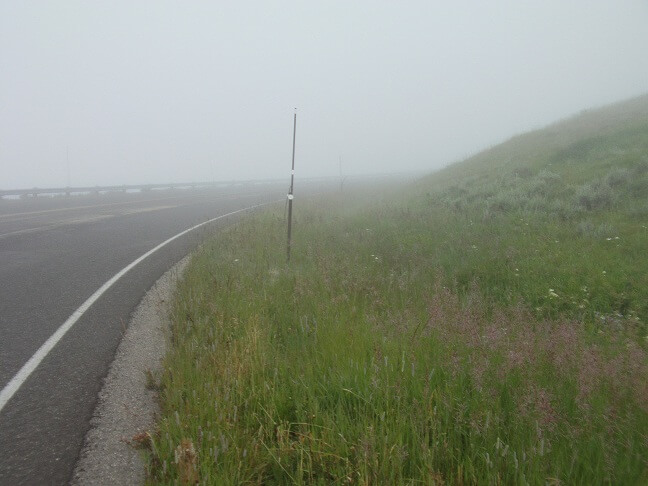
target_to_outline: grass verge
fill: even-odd
[[[588,113],[576,124],[546,130],[511,142],[407,188],[407,196],[375,197],[370,204],[349,197],[323,198],[297,205],[293,261],[286,266],[284,212],[259,213],[217,235],[195,256],[179,289],[173,314],[172,344],[160,390],[163,414],[150,443],[152,483],[267,484],[447,484],[479,483],[580,484],[645,484],[648,480],[648,364],[646,350],[648,311],[648,211],[647,116],[600,129]],[[547,145],[553,135],[561,142]]]
[[[285,266],[283,216],[275,211],[253,217],[220,234],[195,257],[180,288],[174,315],[173,348],[167,360],[161,395],[165,414],[153,444],[154,482],[263,483],[350,483],[355,484],[517,482],[636,483],[646,478],[646,357],[632,317],[617,318],[617,325],[594,331],[581,321],[563,317],[539,316],[518,298],[505,305],[480,290],[480,276],[473,276],[467,289],[434,252],[420,248],[436,230],[449,230],[455,221],[448,214],[446,224],[426,225],[420,212],[393,207],[352,212],[322,201],[300,211],[293,262]],[[473,267],[472,259],[462,262],[457,249],[457,267]]]

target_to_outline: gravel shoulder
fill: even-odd
[[[162,366],[162,359],[166,351],[169,307],[177,283],[190,259],[190,255],[179,262],[162,276],[147,293],[136,309],[120,344],[103,386],[85,443],[75,469],[72,480],[72,485],[140,485],[145,481],[146,469],[141,452],[131,445],[133,437],[137,434],[151,429],[159,409],[156,390],[147,389],[147,373],[159,376]]]

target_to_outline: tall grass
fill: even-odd
[[[635,333],[635,321],[625,315],[599,333],[568,317],[540,318],[518,299],[506,305],[489,298],[476,274],[463,287],[439,259],[444,240],[429,235],[452,226],[419,210],[382,206],[381,210],[365,210],[343,216],[336,203],[321,202],[299,212],[293,262],[285,266],[283,218],[279,212],[256,216],[219,235],[193,261],[179,292],[174,314],[173,349],[167,359],[161,397],[165,412],[152,444],[154,482],[197,481],[214,484],[269,483],[285,484],[513,483],[635,483],[647,479],[645,454],[647,427],[646,353]],[[472,245],[482,240],[456,241],[455,264]],[[428,240],[440,241],[436,252]]]
[[[172,344],[159,390],[163,413],[150,441],[150,482],[174,484],[648,484],[648,258],[648,96],[634,102],[582,116],[531,134],[523,135],[403,189],[404,194],[359,201],[349,196],[324,198],[297,204],[292,261],[286,266],[284,216],[280,210],[258,214],[218,234],[194,258],[178,291],[173,314]]]

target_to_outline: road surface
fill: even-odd
[[[152,191],[138,194],[121,194],[0,201],[0,390],[6,389],[12,379],[47,340],[96,290],[135,260],[169,238],[199,223],[243,208],[284,198],[282,188],[275,186],[243,186],[236,189]],[[93,412],[97,396],[131,313],[147,290],[164,272],[185,255],[208,233],[221,226],[232,222],[245,213],[238,213],[190,232],[156,251],[125,274],[92,305],[52,349],[0,410],[0,485],[36,484],[65,484],[69,481]]]

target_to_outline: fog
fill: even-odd
[[[338,175],[340,156],[344,174],[351,175],[433,170],[518,134],[586,109],[648,92],[648,3],[644,0],[535,0],[368,2],[253,2],[69,1],[0,2],[0,188],[125,184],[289,177],[294,107],[298,113],[296,177]]]

